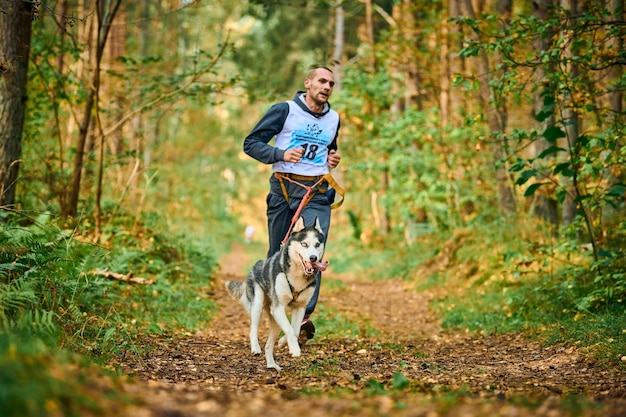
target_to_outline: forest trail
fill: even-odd
[[[582,416],[626,416],[626,375],[617,369],[605,369],[573,346],[542,346],[516,334],[489,336],[443,331],[428,306],[433,294],[415,292],[399,279],[372,281],[362,277],[333,274],[332,269],[325,274],[324,280],[339,280],[343,285],[322,287],[320,302],[327,315],[338,314],[360,328],[359,337],[325,334],[319,327],[316,336],[304,346],[301,358],[291,358],[284,348],[276,352],[276,362],[284,368],[280,372],[266,369],[264,355],[251,355],[248,340],[249,320],[241,306],[229,297],[223,287],[223,280],[245,280],[244,268],[251,263],[242,244],[221,260],[222,268],[209,295],[219,307],[212,326],[201,333],[159,340],[145,340],[155,348],[141,358],[129,358],[120,364],[126,373],[134,376],[134,382],[126,386],[127,394],[141,401],[127,410],[127,415],[142,417],[249,416],[305,415],[310,417],[367,416]],[[580,402],[567,402],[574,396],[583,396],[599,405],[580,407]],[[265,321],[260,335],[262,346],[267,332]],[[409,389],[403,385],[402,374],[412,382]]]

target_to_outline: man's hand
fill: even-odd
[[[341,159],[341,155],[335,150],[330,150],[328,154],[328,165],[330,169],[333,169],[337,167]]]
[[[286,162],[296,163],[300,161],[304,154],[304,149],[302,148],[294,148],[284,151],[283,160]]]

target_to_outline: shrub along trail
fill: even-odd
[[[410,290],[398,279],[371,281],[358,277],[325,273],[325,279],[342,281],[344,285],[323,287],[320,302],[327,316],[340,315],[361,330],[358,337],[324,333],[319,327],[317,336],[304,346],[302,358],[291,358],[284,348],[276,352],[276,362],[284,368],[281,372],[266,369],[264,356],[251,356],[248,340],[248,319],[242,307],[227,296],[222,284],[225,279],[244,280],[243,266],[250,264],[241,247],[222,260],[222,269],[210,293],[219,308],[212,326],[199,334],[144,340],[151,348],[147,355],[122,359],[120,366],[135,379],[126,386],[127,393],[139,403],[124,411],[131,416],[279,416],[284,415],[329,416],[576,416],[626,416],[626,374],[615,368],[604,367],[573,346],[557,345],[545,347],[518,334],[490,336],[443,331],[427,305],[434,295]],[[263,346],[266,333],[265,322],[260,337]]]

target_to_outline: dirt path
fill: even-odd
[[[298,415],[331,417],[342,416],[558,416],[581,415],[626,416],[626,376],[613,369],[602,369],[571,346],[542,347],[517,335],[487,337],[443,332],[428,308],[430,295],[408,291],[402,281],[394,279],[373,282],[359,277],[325,274],[325,279],[342,281],[343,285],[322,291],[319,303],[364,328],[359,338],[320,333],[304,347],[302,358],[290,358],[285,350],[277,351],[276,360],[284,369],[280,372],[265,369],[264,356],[251,356],[247,336],[249,323],[242,307],[228,297],[221,284],[224,279],[243,280],[242,265],[250,264],[242,248],[236,248],[232,255],[222,260],[222,270],[210,295],[220,307],[213,326],[200,334],[148,342],[156,344],[154,351],[142,358],[134,358],[122,364],[126,372],[136,376],[137,383],[128,386],[128,395],[144,399],[144,403],[129,409],[129,415],[150,417],[163,416],[267,416]],[[581,394],[604,407],[580,407],[570,399]],[[410,388],[404,388],[398,371],[412,382]]]

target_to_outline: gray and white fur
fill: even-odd
[[[295,357],[302,355],[298,338],[306,307],[313,294],[319,271],[326,269],[328,262],[322,262],[324,252],[325,236],[316,217],[314,226],[305,227],[303,218],[299,217],[287,241],[279,251],[266,260],[260,260],[253,266],[244,282],[228,281],[224,284],[232,297],[243,305],[251,318],[250,332],[249,334],[252,354],[261,354],[261,349],[258,338],[258,331],[262,313],[266,312],[269,319],[269,334],[265,346],[265,353],[267,368],[282,370],[274,361],[274,347],[281,330],[284,332],[291,356]],[[291,323],[287,316],[288,308],[292,310]]]

